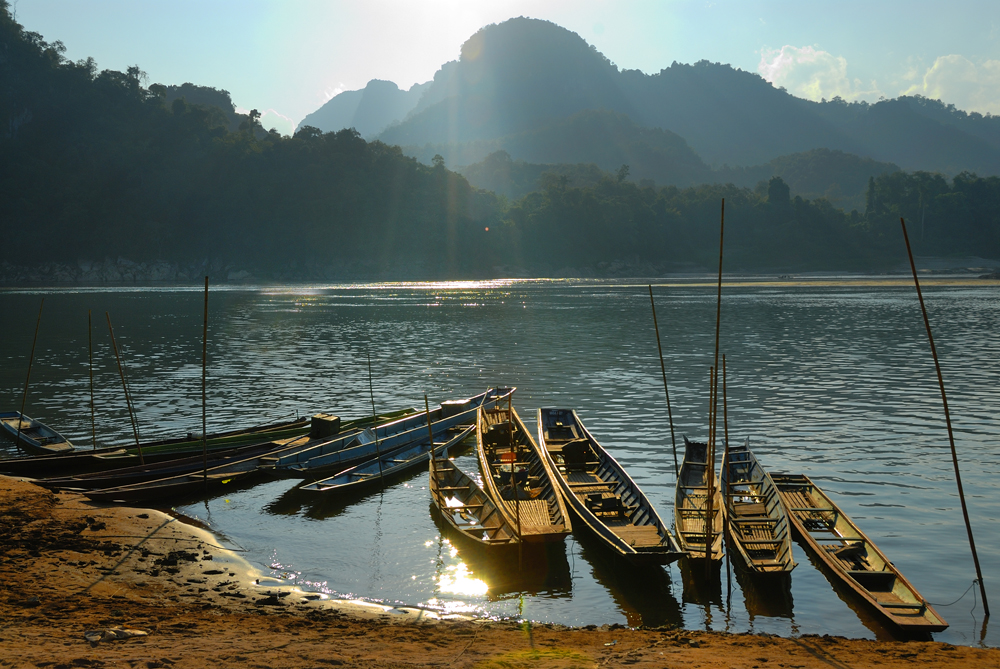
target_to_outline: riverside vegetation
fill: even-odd
[[[0,232],[17,243],[0,275],[25,277],[24,269],[46,262],[77,269],[61,272],[64,280],[80,279],[95,261],[159,267],[154,278],[183,279],[205,270],[236,276],[435,278],[480,277],[514,269],[538,275],[602,274],[615,267],[656,273],[708,267],[715,252],[720,198],[727,200],[727,266],[735,270],[883,270],[904,260],[898,233],[899,215],[916,223],[915,253],[1000,257],[1000,179],[963,172],[951,179],[926,172],[886,171],[868,178],[864,211],[838,209],[828,198],[803,199],[779,175],[763,179],[754,187],[719,184],[659,187],[649,179],[632,181],[628,164],[611,173],[590,165],[536,167],[515,198],[473,186],[436,155],[427,166],[382,141],[366,141],[354,129],[326,132],[305,125],[292,138],[262,128],[256,111],[240,116],[224,90],[146,84],[140,67],[98,71],[93,59],[70,62],[60,42],[50,43],[16,23],[5,0],[0,0],[0,90],[4,91],[0,117]],[[728,172],[743,181],[756,172],[734,168]],[[121,280],[149,278],[117,271]],[[497,165],[511,160],[499,154],[490,157]]]

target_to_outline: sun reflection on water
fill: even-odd
[[[438,585],[440,592],[459,595],[478,597],[484,596],[488,591],[488,585],[480,579],[474,577],[465,563],[460,562],[446,567],[444,572],[439,577]],[[452,547],[452,556],[457,555],[457,551]]]

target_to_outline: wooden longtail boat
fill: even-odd
[[[245,481],[260,473],[259,467],[270,460],[294,449],[302,448],[304,439],[300,438],[269,443],[271,447],[254,456],[237,455],[223,460],[205,471],[197,471],[134,484],[88,491],[84,491],[84,495],[93,500],[98,501],[132,503],[143,503],[182,497],[209,491],[222,485]]]
[[[93,490],[134,484],[192,472],[201,472],[205,466],[205,460],[202,454],[144,465],[140,465],[71,476],[36,479],[35,484],[51,489],[72,490]],[[214,467],[229,461],[236,457],[248,457],[265,454],[275,448],[272,442],[248,445],[221,451],[211,451],[208,456],[208,467]]]
[[[349,428],[341,431],[332,437],[321,437],[310,440],[308,435],[265,443],[263,450],[254,449],[250,452],[241,451],[229,457],[217,459],[207,470],[207,476],[200,466],[193,468],[189,472],[128,485],[122,485],[83,492],[90,498],[96,500],[134,503],[160,500],[201,493],[224,484],[246,481],[262,473],[264,468],[285,456],[311,447],[317,443],[340,443],[344,450],[343,459],[353,464],[362,462],[374,453],[374,445],[367,442],[359,443],[359,437],[371,429],[360,430],[361,425],[370,424],[373,419],[367,418],[349,423]]]
[[[805,475],[774,474],[773,479],[781,495],[794,530],[807,549],[841,581],[885,621],[906,633],[940,632],[949,626],[877,547],[831,499]]]
[[[67,439],[57,432],[39,421],[33,419],[22,414],[18,411],[0,413],[0,433],[25,451],[31,453],[40,455],[66,453],[73,451],[74,447]]]
[[[471,436],[475,430],[475,425],[445,425],[445,421],[438,421],[434,430],[434,438],[445,440],[432,442],[425,431],[424,438],[392,451],[374,459],[346,470],[333,477],[299,486],[298,490],[312,493],[331,494],[344,494],[366,489],[373,486],[378,486],[381,482],[398,477],[423,465],[429,460],[432,449],[453,447]]]
[[[276,475],[306,478],[324,478],[332,474],[338,474],[348,468],[377,457],[379,453],[385,454],[426,436],[427,411],[420,411],[381,425],[376,432],[369,430],[358,436],[356,444],[343,443],[336,440],[311,444],[305,448],[286,454],[266,466]],[[475,411],[484,404],[491,406],[512,392],[511,388],[491,389],[471,398],[446,402],[431,411],[431,421],[449,420],[451,425],[474,422]]]
[[[792,557],[791,532],[788,519],[778,491],[768,472],[761,466],[749,448],[748,438],[742,446],[730,446],[723,459],[722,472],[723,496],[726,502],[726,521],[729,527],[729,536],[748,569],[757,573],[789,573],[796,565]]]
[[[707,474],[707,443],[693,442],[684,437],[685,453],[676,484],[675,501],[675,529],[680,547],[693,559],[704,559],[706,552],[705,541],[708,491]],[[710,529],[710,560],[721,561],[723,557],[723,527],[725,511],[719,483],[719,476],[714,474],[712,514]]]
[[[519,543],[515,527],[510,526],[492,500],[476,482],[459,469],[455,463],[448,459],[447,448],[440,453],[435,452],[430,459],[429,474],[429,486],[434,509],[439,513],[446,523],[460,535],[481,546],[494,548],[515,546]]]
[[[546,456],[569,508],[577,515],[577,528],[582,524],[601,539],[606,546],[619,555],[635,563],[670,564],[685,555],[649,500],[621,466],[585,428],[575,411],[569,409],[539,408],[537,414],[539,444]]]
[[[501,406],[494,409],[480,408],[477,422],[477,455],[483,479],[483,489],[497,507],[507,524],[516,530],[523,542],[562,541],[571,531],[572,527],[566,504],[556,482],[557,477],[546,458],[515,411]]]
[[[12,475],[37,477],[75,475],[135,466],[141,463],[135,445],[128,447],[113,447],[83,450],[79,448],[74,452],[63,455],[48,455],[26,458],[12,458],[0,460],[0,472]],[[207,440],[208,451],[228,450],[240,446],[304,435],[310,428],[310,418],[297,418],[254,427],[209,434]],[[165,462],[202,453],[203,443],[200,435],[190,434],[184,437],[146,442],[142,444],[143,459],[147,465]],[[370,423],[371,417],[364,419]]]

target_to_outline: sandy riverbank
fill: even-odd
[[[620,627],[574,628],[535,624],[528,630],[509,623],[439,619],[432,612],[327,600],[316,595],[256,582],[260,575],[237,556],[217,546],[212,535],[154,511],[95,505],[79,495],[51,493],[26,482],[0,477],[0,667],[315,667],[340,665],[379,667],[451,666],[456,667],[591,667],[607,665],[693,667],[905,667],[917,662],[930,667],[1000,667],[1000,650],[959,647],[933,642],[881,642],[812,636],[789,639],[757,635],[710,633],[668,629],[634,630]],[[115,628],[147,633],[119,640],[88,641],[85,635],[111,637]]]

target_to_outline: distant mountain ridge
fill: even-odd
[[[364,89],[343,92],[332,98],[319,109],[305,117],[299,127],[312,126],[324,131],[335,131],[347,128],[354,128],[366,139],[372,138],[392,124],[404,118],[417,104],[430,82],[414,85],[406,91],[402,90],[393,82],[380,80],[370,80]]]
[[[963,112],[941,102],[918,97],[905,97],[873,103],[848,103],[840,99],[818,102],[798,99],[755,74],[717,63],[673,64],[655,74],[620,69],[577,34],[550,22],[520,17],[482,28],[462,46],[460,59],[443,64],[406,113],[385,113],[399,118],[376,136],[382,141],[406,147],[407,152],[426,161],[429,147],[455,165],[477,163],[495,150],[505,149],[515,160],[556,164],[580,148],[548,141],[548,155],[539,148],[523,155],[515,137],[528,137],[545,129],[559,133],[560,124],[580,113],[603,111],[626,116],[634,126],[677,134],[702,163],[724,169],[764,165],[780,157],[825,148],[904,168],[953,175],[967,170],[983,175],[1000,175],[1000,118]],[[611,170],[616,167],[603,161],[609,156],[636,152],[634,147],[599,147],[592,140],[589,154],[573,158]],[[345,92],[327,104],[349,106],[354,97],[338,102]],[[675,173],[687,168],[679,152]],[[563,132],[567,141],[577,141],[572,132]],[[328,124],[316,126],[326,130],[340,129]],[[349,123],[342,113],[337,123]],[[303,123],[315,124],[311,114]]]

